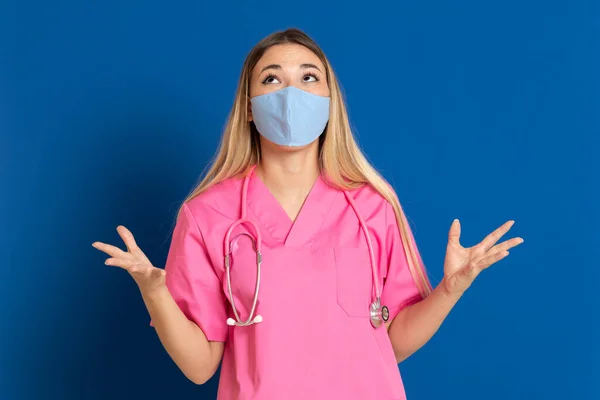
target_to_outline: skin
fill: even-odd
[[[116,229],[126,245],[126,251],[106,243],[94,242],[93,247],[111,256],[106,261],[106,265],[118,267],[126,270],[137,283],[160,340],[168,353],[185,375],[192,381],[198,384],[204,383],[214,375],[223,355],[224,343],[208,341],[200,328],[194,323],[188,320],[174,301],[165,284],[166,273],[164,269],[154,267],[136,243],[132,234],[126,227],[120,226]],[[460,243],[460,222],[454,221],[450,229],[445,261],[443,280],[426,299],[403,310],[391,321],[386,326],[398,362],[402,361],[423,346],[434,334],[462,295],[482,271],[508,255],[508,250],[523,242],[522,238],[515,238],[496,244],[514,224],[513,220],[504,224],[475,246],[466,249]],[[292,221],[296,219],[308,194],[319,175],[318,154],[318,140],[303,147],[292,147],[280,146],[261,137],[261,162],[256,169],[256,173],[279,202]],[[325,78],[325,67],[316,55],[302,46],[288,44],[275,46],[267,50],[252,72],[250,86],[250,97],[266,94],[291,85],[319,96],[329,96],[329,88]],[[249,114],[252,121],[251,106],[249,101]]]
[[[199,327],[185,316],[174,300],[165,284],[166,273],[164,269],[154,267],[136,243],[132,233],[122,225],[116,228],[127,248],[126,252],[114,246],[99,242],[94,242],[93,247],[111,256],[105,261],[105,265],[119,267],[128,271],[138,285],[144,302],[147,308],[159,339],[167,352],[186,377],[196,384],[202,384],[209,380],[215,373],[222,357],[224,346],[223,342],[210,342]]]
[[[260,136],[261,150],[261,162],[256,169],[256,174],[268,188],[281,205],[292,221],[296,219],[305,200],[319,174],[318,153],[318,140],[304,146],[298,147],[280,146]],[[259,96],[292,86],[319,96],[329,96],[330,92],[326,77],[326,71],[325,66],[316,55],[303,46],[292,44],[272,46],[264,54],[255,67],[251,75],[250,90],[250,97]],[[252,120],[252,110],[249,102],[249,119]]]
[[[401,362],[422,347],[437,331],[451,310],[480,273],[509,254],[508,250],[522,243],[523,239],[518,237],[496,244],[512,227],[515,221],[508,221],[490,234],[482,241],[473,247],[465,248],[460,243],[460,222],[456,220],[452,223],[449,233],[444,268],[444,277],[440,283],[427,298],[402,310],[388,325],[388,331],[397,361]]]

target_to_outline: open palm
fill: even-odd
[[[504,236],[510,229],[515,221],[508,221],[486,237],[483,241],[473,247],[465,248],[460,243],[460,237],[461,229],[459,220],[455,220],[452,224],[450,230],[444,266],[444,280],[447,288],[450,292],[457,293],[462,293],[468,288],[480,272],[505,257],[509,254],[508,250],[522,243],[523,239],[518,237],[496,244],[500,238]]]
[[[134,279],[142,292],[147,293],[157,289],[166,283],[166,270],[154,267],[146,256],[138,246],[131,232],[123,226],[119,226],[117,230],[127,248],[126,252],[115,246],[99,242],[94,242],[93,247],[111,256],[105,262],[106,265],[115,266],[127,270]]]

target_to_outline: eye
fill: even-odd
[[[310,73],[306,73],[303,78],[303,82],[307,83],[314,82],[318,82],[320,79],[317,73],[313,72],[308,72]]]
[[[277,77],[276,76],[272,74],[268,74],[262,81],[263,84],[267,84],[280,83]]]

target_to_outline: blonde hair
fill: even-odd
[[[341,189],[353,189],[368,183],[390,203],[395,213],[410,272],[423,298],[429,295],[432,289],[404,213],[393,189],[369,163],[359,148],[352,134],[341,90],[328,60],[318,45],[303,32],[297,29],[289,29],[276,32],[264,38],[249,52],[242,69],[234,104],[227,121],[218,151],[210,167],[198,184],[183,202],[187,202],[216,184],[232,177],[247,175],[251,167],[259,162],[261,153],[258,133],[253,123],[249,123],[248,110],[250,77],[253,69],[267,49],[275,45],[284,44],[298,44],[307,48],[320,58],[326,69],[326,76],[330,91],[330,117],[325,132],[320,138],[319,159],[322,173],[331,185]]]

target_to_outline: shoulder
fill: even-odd
[[[214,217],[228,219],[234,219],[239,213],[239,208],[241,204],[241,199],[242,179],[238,178],[229,178],[212,186],[208,189],[186,201],[183,205],[196,220],[206,220],[209,216],[212,220]]]
[[[357,188],[348,191],[350,196],[351,196],[360,212],[365,216],[363,217],[370,219],[374,217],[386,219],[386,211],[389,205],[389,203],[383,195],[370,184],[366,183]]]

